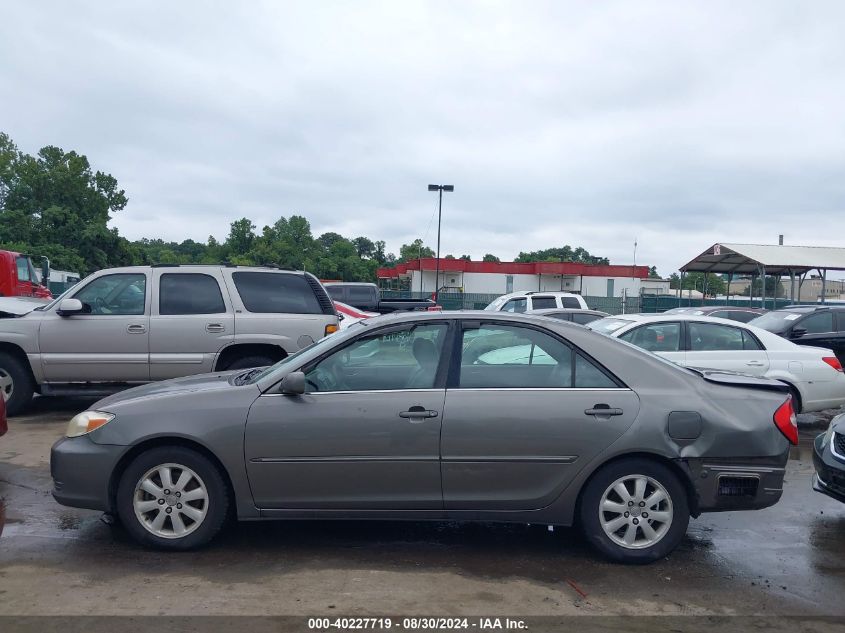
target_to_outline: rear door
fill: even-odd
[[[790,338],[794,343],[822,348],[833,349],[840,346],[839,339],[840,334],[836,331],[836,327],[834,319],[834,312],[831,310],[821,310],[810,314],[796,322],[792,329],[801,328],[807,331],[799,338]]]
[[[688,321],[689,348],[686,354],[686,366],[723,370],[762,376],[768,372],[770,364],[767,354],[753,335],[742,328],[722,324]]]
[[[544,507],[555,500],[581,468],[625,432],[639,411],[639,398],[581,352],[542,328],[498,322],[463,322],[458,353],[460,357],[450,373],[441,442],[444,507],[448,510],[526,510]]]
[[[154,289],[150,325],[150,367],[151,379],[158,380],[213,371],[216,356],[234,338],[234,314],[227,295],[221,288],[223,280],[219,269],[210,266],[205,272],[180,272],[178,268],[153,268]]]

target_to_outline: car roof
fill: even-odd
[[[606,316],[612,316],[609,314],[598,310],[574,308],[545,308],[539,309],[528,311],[524,314],[540,315],[568,313],[582,313]]]
[[[581,327],[565,321],[551,320],[536,313],[514,313],[484,310],[462,310],[458,311],[398,311],[367,319],[361,323],[369,327],[375,327],[397,323],[435,321],[449,319],[494,321],[507,321],[517,323],[533,322],[546,328],[550,328],[550,323],[563,327],[581,329]]]
[[[176,269],[184,271],[195,269],[198,270],[206,270],[215,268],[220,269],[231,269],[240,272],[278,272],[282,273],[303,275],[306,271],[278,268],[280,267],[270,265],[264,266],[245,266],[229,264],[155,264],[148,266],[131,266],[107,268],[99,270],[91,274],[108,273],[137,272],[145,272],[157,269]]]

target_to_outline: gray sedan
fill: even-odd
[[[197,547],[212,539],[230,514],[240,519],[328,518],[502,521],[562,525],[580,524],[591,544],[614,561],[643,563],[669,554],[684,536],[690,517],[709,511],[758,509],[773,505],[780,498],[790,441],[798,438],[787,388],[779,382],[718,372],[703,373],[685,369],[628,344],[571,324],[538,317],[486,312],[406,313],[363,321],[267,368],[196,376],[142,386],[105,399],[71,420],[66,436],[52,448],[53,496],[62,504],[116,513],[131,535],[144,544],[170,550]]]

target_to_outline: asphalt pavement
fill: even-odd
[[[369,615],[390,614],[551,616],[574,615],[845,616],[845,505],[811,491],[811,440],[830,416],[803,417],[817,428],[803,428],[800,445],[792,450],[784,496],[776,506],[758,512],[708,514],[692,521],[681,547],[666,559],[642,568],[607,563],[591,550],[576,530],[522,525],[346,521],[243,523],[229,527],[209,548],[187,553],[164,553],[139,548],[119,527],[103,524],[99,513],[64,508],[50,496],[49,451],[71,416],[91,403],[80,399],[40,399],[30,415],[11,419],[9,432],[0,442],[0,615]]]

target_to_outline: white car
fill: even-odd
[[[810,412],[839,407],[845,403],[845,375],[841,364],[831,350],[797,345],[771,332],[741,323],[718,318],[682,314],[652,315],[637,314],[614,316],[589,323],[586,327],[607,335],[621,339],[684,366],[706,369],[724,370],[782,380],[791,387],[796,411]]]
[[[554,308],[589,309],[587,304],[583,297],[577,294],[566,292],[517,292],[504,295],[499,297],[490,303],[485,309],[491,311],[500,311],[518,313],[530,312],[541,309]]]
[[[354,323],[372,317],[379,316],[379,313],[364,311],[339,301],[333,301],[334,305],[339,317],[339,330],[344,330]]]

